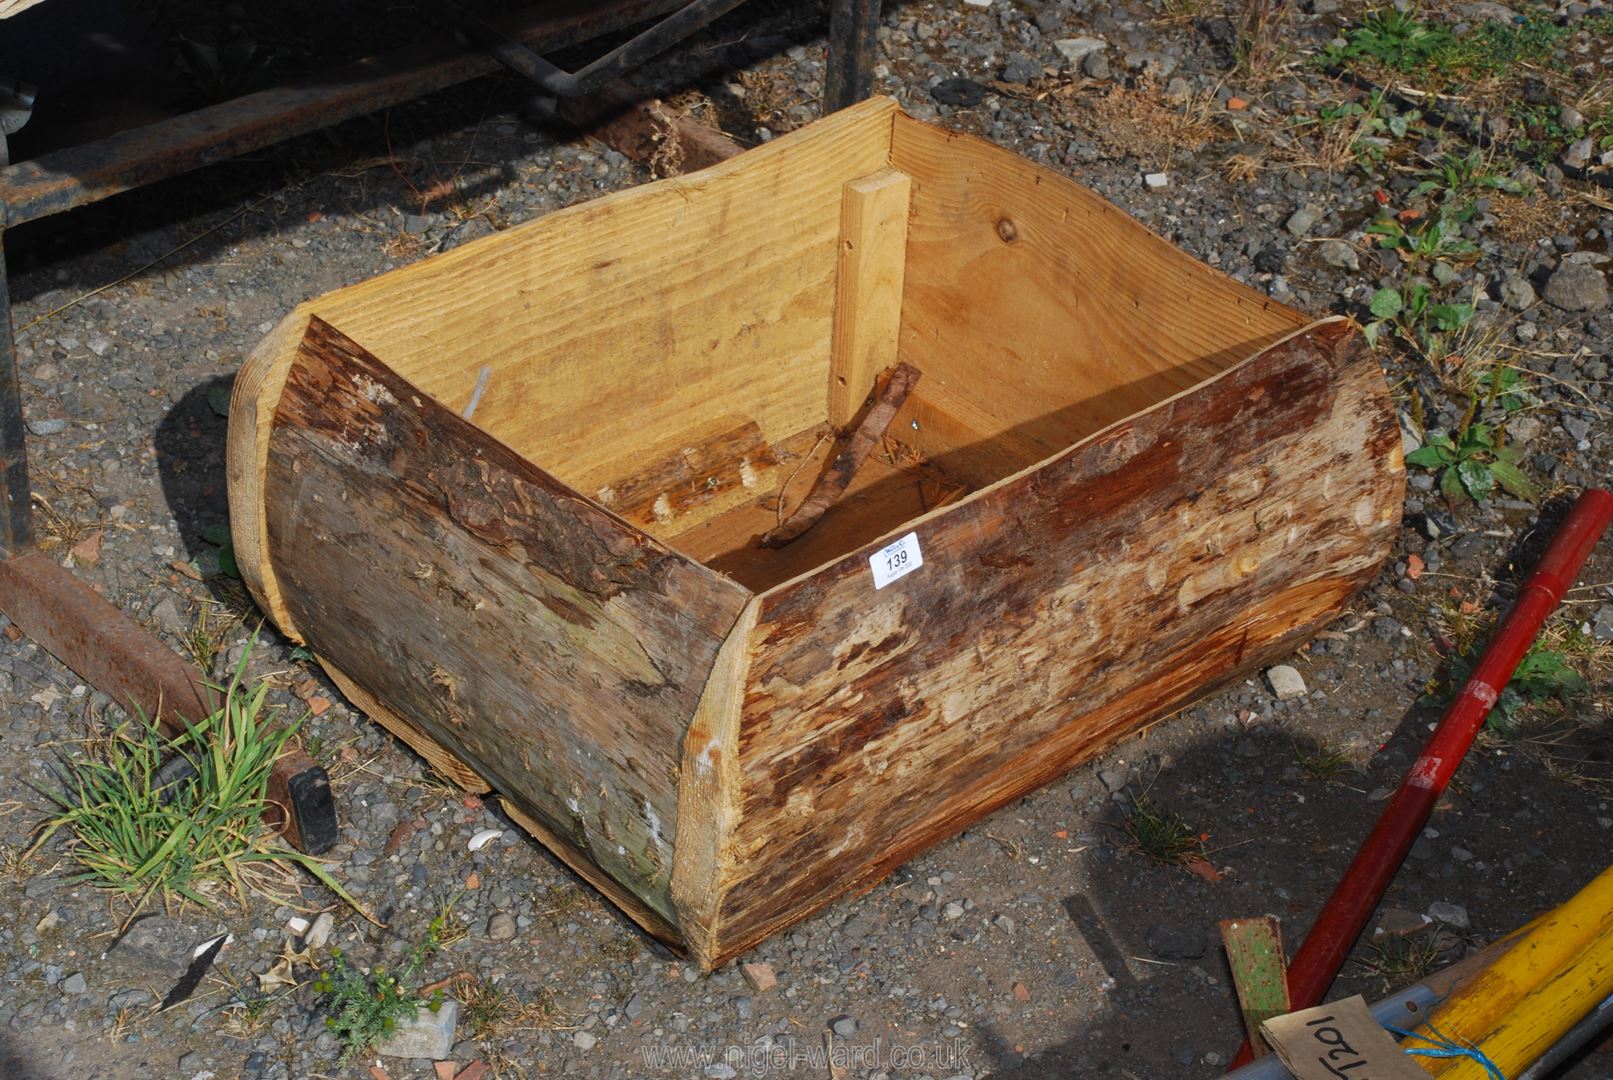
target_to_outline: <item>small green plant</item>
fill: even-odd
[[[412,949],[402,968],[395,975],[379,965],[368,974],[351,965],[340,949],[331,949],[331,964],[313,983],[314,992],[328,996],[326,1026],[344,1045],[340,1063],[347,1064],[394,1031],[399,1021],[417,1018],[421,1006],[437,1013],[444,1000],[443,990],[436,989],[422,1002],[415,981],[441,947],[441,919],[433,919],[421,941]]]
[[[1537,489],[1516,464],[1523,453],[1519,448],[1505,444],[1502,429],[1479,423],[1469,423],[1453,437],[1443,432],[1430,432],[1424,446],[1406,456],[1406,464],[1437,471],[1440,489],[1449,499],[1456,500],[1466,497],[1478,502],[1488,501],[1498,486],[1520,499],[1535,499],[1538,495]]]
[[[1145,794],[1134,800],[1124,820],[1124,829],[1136,851],[1161,863],[1178,866],[1206,857],[1202,837],[1177,812],[1158,804]]]
[[[1465,155],[1447,153],[1432,163],[1429,173],[1411,192],[1413,199],[1435,194],[1445,203],[1465,202],[1488,191],[1500,191],[1512,194],[1524,194],[1526,186],[1495,170],[1478,148],[1474,148]]]
[[[277,756],[295,733],[299,723],[274,724],[266,706],[267,682],[248,689],[245,683],[250,644],[226,686],[213,688],[223,696],[218,710],[176,735],[166,735],[155,722],[139,716],[106,739],[92,744],[84,757],[65,760],[64,789],[50,795],[59,811],[44,824],[33,851],[61,831],[68,836],[68,855],[81,869],[75,878],[124,895],[137,911],[157,896],[167,905],[178,898],[209,906],[222,890],[243,901],[249,888],[282,899],[294,890],[296,867],[308,872],[363,914],[363,910],[316,859],[287,847],[264,823],[269,775]],[[170,781],[158,771],[170,756],[184,759],[191,776]]]
[[[1427,356],[1443,353],[1439,339],[1443,335],[1464,329],[1472,320],[1474,309],[1470,304],[1435,301],[1427,285],[1417,284],[1405,289],[1383,288],[1376,291],[1369,302],[1368,309],[1373,318],[1363,329],[1369,344],[1377,345],[1386,329],[1391,331]]]
[[[1455,40],[1448,29],[1438,24],[1423,22],[1414,13],[1389,8],[1367,12],[1359,26],[1344,31],[1342,46],[1329,48],[1323,55],[1323,62],[1333,66],[1350,67],[1364,62],[1402,73],[1410,73],[1429,67],[1438,55],[1454,46]]]
[[[1460,38],[1440,22],[1424,20],[1414,12],[1382,9],[1367,13],[1359,25],[1342,32],[1343,45],[1328,48],[1320,58],[1325,65],[1344,68],[1374,67],[1405,75],[1417,76],[1423,82],[1438,87],[1502,77],[1523,64],[1546,60],[1571,30],[1544,19],[1527,19],[1508,24],[1493,22],[1482,23]]]
[[[1548,59],[1561,41],[1572,32],[1569,27],[1556,24],[1547,19],[1526,19],[1512,23],[1485,22],[1475,27],[1466,35],[1437,50],[1430,61],[1452,80],[1474,81],[1504,75],[1521,64],[1539,62]]]
[[[1374,90],[1361,101],[1351,101],[1321,106],[1314,117],[1304,116],[1296,119],[1296,126],[1316,125],[1326,131],[1330,142],[1347,148],[1348,153],[1364,171],[1373,172],[1388,158],[1394,140],[1427,135],[1421,110],[1413,109],[1399,110],[1380,90]]]
[[[202,529],[200,535],[205,542],[216,547],[217,563],[219,572],[229,578],[239,579],[241,575],[235,557],[229,525],[220,523],[207,526]]]
[[[1508,740],[1519,738],[1524,721],[1531,711],[1562,704],[1588,689],[1589,683],[1574,666],[1569,655],[1545,640],[1537,640],[1520,662],[1511,679],[1499,694],[1485,725],[1486,729]],[[1460,690],[1477,663],[1473,655],[1460,655],[1452,662],[1446,698]]]
[[[1476,399],[1488,405],[1495,405],[1510,414],[1529,407],[1541,405],[1541,399],[1533,392],[1522,373],[1514,366],[1499,363],[1474,375],[1472,392]]]
[[[1418,220],[1418,224],[1409,229],[1397,217],[1381,217],[1368,225],[1367,233],[1377,237],[1379,248],[1395,251],[1403,261],[1414,264],[1454,259],[1474,254],[1478,248],[1461,234],[1458,214],[1439,214]]]

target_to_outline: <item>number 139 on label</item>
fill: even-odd
[[[869,556],[876,591],[922,566],[923,561],[916,533],[911,532]]]

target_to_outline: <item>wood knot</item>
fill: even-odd
[[[1006,217],[998,219],[996,226],[996,233],[1004,243],[1012,244],[1018,240],[1018,231],[1013,221]]]

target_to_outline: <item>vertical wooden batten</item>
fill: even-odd
[[[912,180],[906,173],[890,168],[847,182],[842,196],[829,389],[829,423],[840,429],[852,421],[879,373],[896,363],[901,321],[908,217],[911,204]]]

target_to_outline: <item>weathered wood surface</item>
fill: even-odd
[[[1352,324],[1337,319],[1319,324],[1204,385],[1121,423],[1082,445],[916,524],[924,561],[920,570],[874,592],[865,550],[762,596],[737,723],[737,804],[731,808],[706,963],[733,956],[844,892],[867,887],[906,859],[1053,778],[1123,734],[1200,696],[1227,678],[1283,654],[1318,627],[1376,572],[1398,524],[1403,488],[1399,435],[1381,373]]]
[[[763,536],[760,542],[764,547],[782,547],[811,529],[843,496],[877,444],[881,442],[897,411],[905,401],[920,378],[918,370],[903,362],[881,375],[874,387],[869,404],[837,453],[818,477],[806,499],[780,525]]]
[[[561,99],[557,104],[558,116],[634,161],[651,167],[659,175],[674,175],[699,171],[741,153],[743,148],[724,132],[701,123],[661,101],[651,97],[625,79],[617,79],[594,93],[580,98]]]
[[[676,920],[669,895],[676,827],[678,775],[684,738],[717,650],[749,597],[745,589],[682,557],[589,502],[422,393],[317,317],[311,321],[275,412],[265,483],[271,556],[291,614],[325,664],[348,675],[358,673],[377,702],[416,725],[670,924]]]

